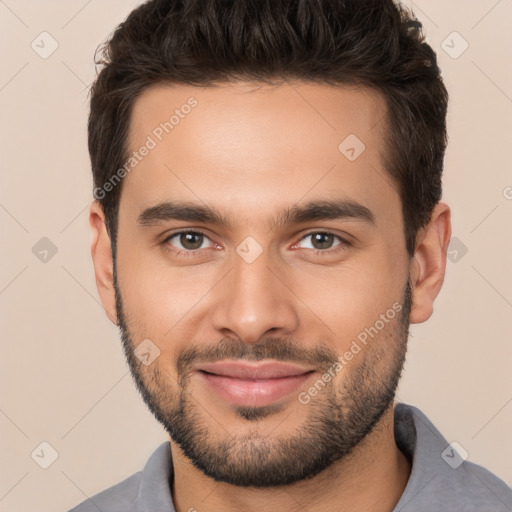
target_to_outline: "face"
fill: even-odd
[[[129,137],[129,150],[144,154],[124,179],[121,193],[114,276],[117,317],[129,366],[146,404],[194,466],[212,478],[237,485],[262,487],[288,484],[315,475],[355,449],[391,407],[405,357],[411,299],[400,196],[382,166],[385,101],[376,91],[300,83],[278,86],[239,83],[208,88],[186,86],[153,88],[140,95],[133,108]]]

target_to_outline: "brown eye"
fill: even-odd
[[[173,234],[164,240],[164,244],[170,246],[170,250],[180,254],[192,253],[201,249],[207,248],[209,240],[207,236],[199,232],[191,231],[182,231]],[[206,240],[206,247],[204,244]]]
[[[179,235],[179,240],[182,245],[185,249],[191,250],[195,250],[201,247],[204,236],[198,233],[183,233]]]
[[[341,237],[332,233],[326,232],[314,232],[308,234],[302,238],[301,242],[307,239],[311,239],[310,247],[306,247],[314,250],[321,251],[326,251],[340,245],[347,244]],[[342,242],[335,243],[337,238]]]
[[[334,235],[327,233],[317,233],[312,235],[312,244],[315,249],[327,249],[331,248],[334,240]]]

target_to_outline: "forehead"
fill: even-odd
[[[210,87],[197,87],[185,85],[153,87],[143,92],[133,105],[128,140],[129,153],[137,158],[124,179],[120,210],[124,204],[135,216],[144,208],[168,200],[182,200],[206,204],[240,213],[240,219],[262,210],[263,205],[268,210],[297,203],[303,198],[311,199],[326,198],[333,193],[385,208],[386,202],[398,200],[396,189],[382,166],[381,159],[385,150],[383,135],[385,124],[386,106],[383,95],[368,88],[338,87],[308,83],[293,82],[278,86],[245,82],[238,82]]]
[[[150,133],[157,139],[164,138],[166,143],[172,144],[174,138],[178,143],[190,142],[182,149],[187,150],[201,144],[200,152],[195,151],[195,157],[209,156],[214,148],[219,152],[224,147],[251,143],[252,156],[264,158],[271,154],[281,140],[290,144],[294,138],[296,144],[292,146],[299,158],[302,153],[312,154],[312,146],[319,147],[319,138],[325,139],[320,150],[350,134],[356,135],[370,146],[381,145],[379,138],[386,107],[384,98],[377,90],[353,86],[335,86],[298,82],[288,82],[279,86],[247,82],[237,82],[206,87],[159,85],[144,91],[133,104],[128,141],[132,149]],[[301,150],[300,143],[309,141],[308,145]],[[253,136],[249,142],[246,138],[247,134]]]

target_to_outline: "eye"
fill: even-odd
[[[182,255],[191,255],[206,248],[210,247],[211,242],[205,234],[197,231],[181,231],[168,236],[163,242],[164,246],[171,252]],[[177,247],[173,244],[178,244],[178,247]],[[172,243],[170,242],[176,240]]]
[[[320,231],[322,232],[312,232],[304,236],[299,243],[299,244],[305,240],[311,239],[308,249],[312,249],[317,254],[327,252],[333,252],[347,247],[351,245],[347,240],[333,233]],[[340,242],[335,243],[336,239]],[[333,251],[329,250],[333,249]]]
[[[213,243],[206,234],[199,231],[183,230],[172,234],[163,240],[162,244],[167,251],[179,256],[192,256],[200,254],[204,250],[212,247]],[[316,255],[331,254],[340,250],[346,249],[352,244],[340,236],[330,232],[320,231],[307,233],[294,247],[298,246],[306,240],[310,238],[311,242],[305,248],[312,251]]]

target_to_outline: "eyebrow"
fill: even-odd
[[[349,219],[364,222],[375,227],[375,215],[370,209],[357,201],[346,199],[337,199],[335,200],[322,200],[312,201],[302,206],[295,205],[286,208],[270,220],[269,228],[272,229],[277,226],[291,225],[315,221],[338,220]],[[174,220],[196,222],[221,226],[233,230],[233,219],[223,214],[215,207],[186,202],[167,201],[147,208],[138,216],[137,223],[142,226],[147,227],[154,226],[169,220]]]

